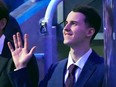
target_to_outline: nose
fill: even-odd
[[[67,23],[64,27],[65,32],[66,31],[69,31],[70,29],[70,24]]]

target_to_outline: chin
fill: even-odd
[[[64,44],[69,46],[70,44],[70,42],[69,41],[65,41],[63,42]]]
[[[65,44],[69,43],[68,42],[64,40],[63,43]]]

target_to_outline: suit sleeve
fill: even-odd
[[[26,68],[23,68],[16,71],[11,71],[8,76],[9,76],[9,78],[13,86],[14,87],[38,87],[39,78],[39,74],[38,67],[35,56],[33,56],[29,62]]]
[[[29,74],[27,68],[23,68],[23,69],[18,70],[10,73],[9,75],[11,83],[12,83],[13,87],[33,87],[32,84],[31,79],[30,81]]]

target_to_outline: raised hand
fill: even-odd
[[[33,46],[29,52],[28,51],[28,36],[26,33],[24,36],[24,46],[23,46],[21,38],[20,33],[15,34],[17,35],[13,35],[13,38],[15,49],[13,48],[10,42],[8,42],[8,46],[11,52],[12,56],[16,69],[20,69],[26,67],[27,65],[27,64],[32,56],[33,53],[36,47],[37,46]]]

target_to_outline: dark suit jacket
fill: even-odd
[[[12,38],[14,34],[16,34],[18,31],[21,35],[22,38],[23,36],[20,26],[15,18],[10,15],[9,16],[9,20],[7,24],[7,26],[6,24],[4,31],[5,29],[4,34],[8,39],[13,40],[13,38]],[[23,38],[22,39],[23,41]]]
[[[11,78],[10,79],[10,75],[13,75],[15,77],[20,77],[16,74],[12,74],[14,73],[14,68],[15,70],[14,64],[11,58],[6,58],[0,57],[0,87],[15,87]],[[32,87],[37,87],[38,83],[39,79],[38,81],[39,76],[37,63],[35,58],[31,58],[31,59],[28,64],[27,68],[22,69],[25,70],[23,71],[27,70],[29,75],[29,79],[31,79],[28,81],[32,82],[31,86],[32,84]],[[19,84],[22,82],[20,81],[21,82],[16,82]],[[20,78],[23,79],[25,79],[25,77]],[[21,72],[19,75],[22,74]],[[20,84],[19,87],[21,87]]]
[[[103,83],[104,75],[104,63],[103,58],[99,57],[93,50],[92,52],[83,68],[83,69],[75,85],[75,87],[102,87]],[[60,62],[56,64],[51,66],[51,68],[50,68],[48,73],[45,77],[43,81],[41,82],[39,87],[63,87],[64,85],[64,79],[66,68],[67,63],[67,59],[66,59],[62,61],[60,61]]]
[[[6,38],[5,39],[3,50],[2,49],[2,54],[0,56],[4,57],[5,58],[11,58],[11,56],[12,58],[11,53],[9,49],[7,44],[9,40],[11,42],[12,46],[14,46],[13,42],[13,38],[12,38],[14,34],[16,34],[18,32],[21,34],[22,42],[23,40],[22,36],[23,38],[22,32],[18,23],[15,18],[9,15],[9,20],[7,24],[7,26],[6,24],[4,31],[5,29],[4,34]]]

